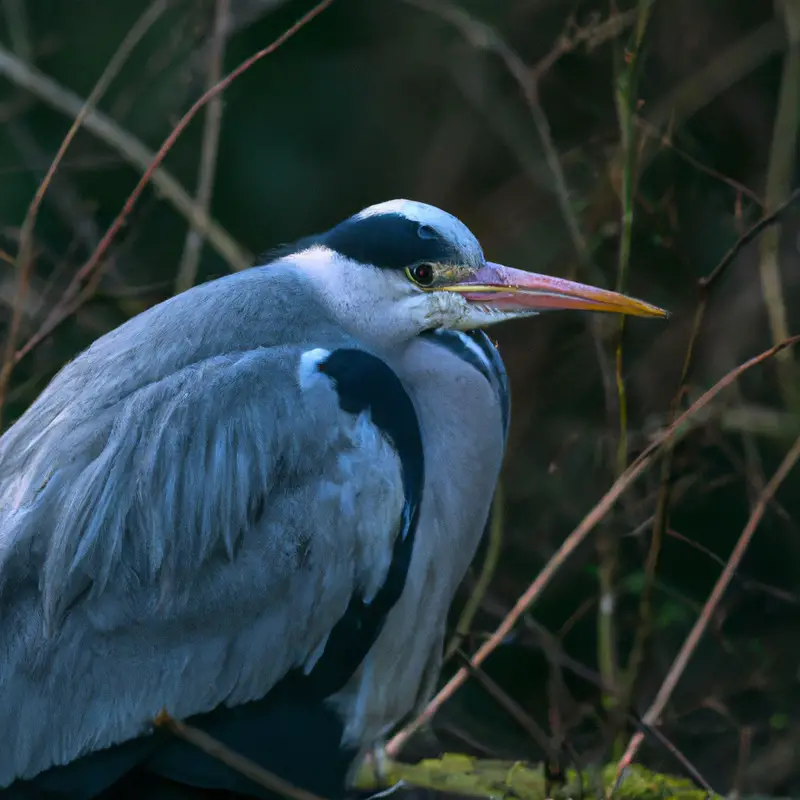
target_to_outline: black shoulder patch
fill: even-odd
[[[510,419],[510,389],[507,373],[499,352],[483,330],[457,331],[442,329],[423,332],[421,336],[438,345],[445,348],[480,372],[491,385],[500,404],[504,438],[507,436]]]
[[[372,421],[391,441],[401,461],[405,501],[401,530],[394,543],[392,558],[384,583],[369,604],[361,595],[353,595],[345,613],[332,630],[323,653],[308,677],[314,692],[325,697],[341,689],[363,661],[383,628],[387,615],[400,597],[404,588],[412,555],[424,483],[424,456],[418,419],[412,401],[395,372],[382,360],[358,348],[336,349],[319,365],[319,369],[331,379],[337,391],[341,408],[348,413],[370,412]]]
[[[351,260],[385,269],[401,270],[419,263],[459,263],[460,256],[455,246],[431,226],[410,219],[398,213],[386,213],[360,218],[354,217],[342,222],[326,233],[316,237],[317,241]]]

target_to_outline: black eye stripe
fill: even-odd
[[[317,238],[318,243],[326,246],[352,260],[385,269],[404,270],[413,265],[436,263],[459,263],[463,258],[457,247],[431,226],[414,221],[398,213],[378,215],[348,219]]]
[[[265,254],[257,263],[262,264],[300,252],[316,245],[329,249],[351,261],[382,269],[408,271],[411,267],[422,264],[438,264],[479,268],[485,261],[479,244],[467,229],[456,219],[445,216],[439,227],[429,222],[412,219],[399,212],[387,211],[348,218],[328,231],[307,236],[295,242],[282,245]],[[434,221],[437,209],[430,207]]]

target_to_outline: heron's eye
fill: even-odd
[[[426,263],[422,263],[406,269],[406,273],[413,282],[422,287],[428,287],[432,285],[434,280],[435,274],[433,265]]]

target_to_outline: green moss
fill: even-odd
[[[383,780],[378,780],[371,764],[363,764],[354,783],[358,789],[377,790],[395,785],[402,781],[407,785],[497,800],[543,800],[546,796],[542,766],[517,762],[480,759],[458,754],[445,754],[442,758],[424,760],[416,764],[389,763]],[[679,800],[704,800],[708,795],[687,779],[656,773],[636,765],[627,770],[614,797],[620,800],[660,800],[667,797]],[[566,784],[552,786],[549,797],[560,800],[582,796],[587,800],[595,800],[608,795],[616,779],[616,766],[612,764],[593,774],[589,770],[583,773],[582,787],[575,771],[568,771]]]

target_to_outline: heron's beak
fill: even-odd
[[[569,309],[592,311],[613,312],[637,316],[666,318],[670,313],[649,303],[611,291],[563,279],[510,268],[491,262],[487,262],[467,279],[436,289],[460,293],[469,302],[508,312],[524,312]]]

